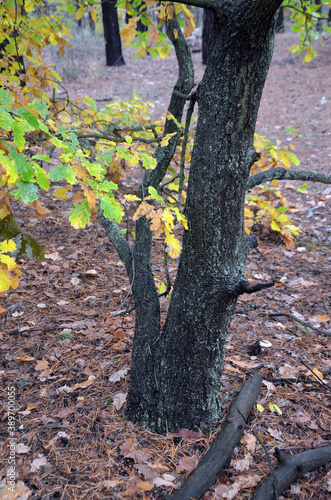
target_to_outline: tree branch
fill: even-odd
[[[240,282],[238,286],[238,290],[237,290],[239,294],[248,293],[248,294],[255,293],[266,288],[268,288],[274,286],[275,284],[272,280],[272,282],[259,283],[254,285],[245,280],[244,280]]]
[[[331,336],[331,332],[326,331],[319,329],[311,324],[298,318],[292,314],[283,312],[273,312],[271,313],[259,313],[260,316],[266,316],[270,317],[279,316],[286,316],[308,328],[312,329],[317,332],[324,335]]]
[[[115,248],[120,258],[125,265],[131,285],[134,277],[133,266],[133,253],[131,247],[120,230],[118,225],[115,221],[107,219],[104,215],[100,207],[99,209],[98,216],[105,230],[110,241]]]
[[[262,377],[255,373],[243,386],[238,395],[232,403],[223,428],[199,463],[197,468],[193,471],[177,492],[170,498],[173,500],[180,500],[199,499],[215,482],[230,458],[235,447],[238,443],[243,435],[245,426],[249,415],[256,401],[262,382]]]
[[[280,465],[278,469],[274,471],[274,476],[270,475],[261,485],[256,491],[251,500],[274,500],[274,484],[276,485],[277,494],[280,495],[297,479],[305,473],[313,470],[331,461],[331,445],[325,446],[313,449],[291,456],[287,456],[277,448],[275,448],[275,455]],[[276,484],[275,484],[274,477],[276,479]]]
[[[326,174],[312,171],[298,170],[289,170],[283,167],[278,167],[276,168],[267,170],[249,177],[247,184],[247,190],[259,185],[276,179],[281,180],[285,179],[290,180],[301,180],[306,181],[319,182],[327,184],[331,184],[331,175]]]

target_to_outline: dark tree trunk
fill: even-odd
[[[213,27],[214,25],[214,12],[210,10],[204,8],[203,19],[202,44],[202,63],[205,64],[207,63],[208,51],[211,39]]]
[[[136,26],[137,31],[142,33],[148,31],[148,26],[144,25],[140,18],[137,23],[137,28]],[[142,13],[146,10],[146,6],[145,3],[142,2],[140,7],[139,9],[140,13]],[[132,17],[127,11],[126,13],[126,23],[128,23],[130,18]],[[129,3],[133,3],[131,0]]]
[[[261,96],[272,55],[275,26],[275,14],[282,0],[244,0],[225,4],[215,11],[215,22],[205,74],[197,90],[199,113],[191,165],[185,214],[190,228],[184,234],[182,255],[165,325],[159,338],[149,337],[150,325],[155,324],[155,314],[151,308],[155,300],[146,298],[141,335],[135,335],[127,416],[136,422],[142,423],[153,431],[161,433],[176,431],[183,428],[210,430],[221,417],[220,393],[225,343],[234,308],[239,294],[243,292],[242,282],[245,278],[245,265],[248,254],[256,245],[255,239],[246,237],[244,230],[244,206],[247,181],[251,167],[258,158],[253,145],[255,126]],[[139,349],[143,367],[139,363]],[[151,312],[154,317],[146,318]]]
[[[284,9],[282,6],[279,10],[279,12],[276,23],[276,32],[279,33],[284,33],[285,29],[284,22]]]
[[[101,0],[103,22],[106,53],[106,66],[121,66],[125,64],[122,54],[121,39],[120,39],[118,18],[116,4],[116,0]]]

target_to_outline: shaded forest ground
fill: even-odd
[[[29,210],[18,207],[19,220],[23,228],[45,246],[46,258],[42,261],[21,259],[24,274],[18,289],[0,298],[4,312],[0,315],[1,401],[7,402],[7,387],[15,386],[17,423],[15,433],[18,482],[15,495],[9,496],[4,482],[8,454],[8,425],[5,405],[1,420],[1,457],[0,498],[67,499],[110,499],[161,498],[162,491],[172,492],[196,465],[213,438],[195,431],[166,436],[157,436],[124,420],[134,319],[134,312],[120,317],[120,312],[133,306],[129,286],[123,266],[98,221],[81,232],[69,227],[66,201],[55,200],[47,193],[43,201],[51,211],[50,217],[41,221],[32,218]],[[331,245],[330,208],[331,187],[312,184],[306,195],[296,191],[297,184],[284,182],[284,192],[294,209],[293,219],[303,229],[294,250],[288,251],[280,240],[268,231],[260,234],[259,247],[249,257],[246,276],[254,281],[275,279],[276,287],[252,296],[243,296],[239,302],[228,339],[222,393],[224,413],[243,382],[254,370],[266,377],[258,401],[266,410],[252,412],[246,434],[223,475],[204,499],[249,499],[256,485],[269,473],[268,458],[252,432],[258,433],[271,455],[275,445],[290,454],[331,441],[330,381],[331,377],[330,338],[285,317],[269,317],[261,314],[280,312],[290,313],[320,329],[330,331],[330,305]],[[319,48],[319,59],[303,66],[300,57],[291,56],[287,48],[296,41],[291,34],[277,35],[275,54],[265,90],[258,122],[258,132],[272,139],[288,140],[287,126],[294,126],[300,136],[294,141],[302,168],[330,172],[331,146],[331,120],[330,55],[328,46]],[[127,65],[120,68],[105,68],[103,41],[86,37],[76,41],[64,60],[49,54],[64,78],[63,83],[72,97],[93,96],[102,106],[108,99],[129,98],[135,93],[155,103],[155,117],[159,116],[167,104],[171,88],[176,78],[174,57],[161,61],[149,57],[135,62],[130,49],[123,52]],[[326,499],[331,492],[331,475],[327,468],[320,468],[295,483],[287,493],[287,498]],[[153,266],[157,278],[164,281],[162,246],[157,240],[154,247]],[[133,189],[139,180],[129,176],[120,185],[121,190]],[[194,53],[198,81],[203,73],[200,53]],[[268,340],[272,346],[254,349],[256,340]],[[170,267],[171,279],[175,277],[177,265],[175,260]],[[270,410],[268,403],[275,403],[283,415]],[[168,299],[162,298],[162,310],[166,312]]]

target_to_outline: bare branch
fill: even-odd
[[[307,472],[311,471],[331,461],[331,445],[328,445],[306,451],[302,453],[290,456],[291,455],[286,455],[277,448],[275,448],[275,455],[279,463],[279,468],[275,471],[277,494],[281,495],[283,491],[297,479]],[[265,480],[256,491],[251,500],[274,500],[274,491],[273,487],[274,483],[274,478],[271,474],[266,481]]]
[[[248,294],[255,293],[266,288],[270,288],[276,284],[272,281],[273,282],[267,282],[255,284],[249,283],[248,281],[244,280],[239,283],[238,288],[237,290],[239,294],[248,293]]]
[[[281,180],[285,179],[288,180],[299,180],[306,181],[319,182],[327,184],[331,184],[331,175],[326,174],[312,171],[296,170],[290,170],[283,167],[278,167],[273,169],[267,170],[249,177],[247,184],[247,190],[259,185],[276,179]]]
[[[322,330],[319,329],[310,323],[309,323],[298,318],[292,314],[283,312],[274,312],[270,313],[261,313],[258,315],[262,316],[266,316],[270,317],[277,316],[286,316],[308,328],[312,329],[317,332],[324,335],[331,336],[331,332],[326,331]]]
[[[120,258],[125,265],[128,276],[131,284],[133,280],[134,275],[133,270],[133,255],[132,250],[129,244],[121,232],[118,225],[115,221],[107,219],[104,215],[102,210],[99,208],[98,216],[105,230],[110,241],[114,246]]]

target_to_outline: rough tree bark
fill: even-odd
[[[121,66],[125,64],[122,54],[121,38],[120,37],[117,11],[116,4],[116,0],[101,0],[103,22],[104,32],[106,56],[106,66]]]
[[[198,88],[196,98],[200,109],[192,158],[185,214],[190,228],[184,235],[182,254],[164,329],[157,342],[145,346],[149,351],[153,374],[150,394],[144,392],[139,399],[133,397],[137,390],[131,387],[127,416],[157,432],[199,427],[206,431],[211,429],[220,418],[220,390],[225,342],[236,301],[242,290],[245,273],[245,263],[250,250],[256,246],[256,241],[244,235],[244,207],[246,187],[250,169],[257,157],[253,144],[256,119],[261,95],[272,56],[275,15],[281,0],[245,1],[233,2],[204,2],[205,6],[213,7],[215,15],[215,25],[205,75]]]
[[[210,10],[204,8],[203,19],[202,44],[202,63],[205,64],[207,63],[208,52],[214,23],[214,12]]]
[[[164,328],[160,332],[160,306],[151,268],[151,235],[148,222],[143,217],[137,221],[135,249],[131,248],[113,222],[107,221],[100,215],[109,237],[126,265],[136,306],[136,317],[127,412],[127,418],[159,433],[177,431],[182,428],[210,430],[221,417],[220,392],[226,338],[238,296],[242,293],[251,293],[271,284],[249,285],[245,280],[245,265],[248,254],[257,245],[256,238],[244,235],[244,206],[247,187],[256,184],[256,175],[250,185],[249,177],[250,169],[258,157],[253,145],[255,126],[261,96],[272,55],[276,15],[282,0],[188,0],[183,3],[214,10],[215,22],[205,74],[196,92],[191,97],[191,103],[197,100],[199,113],[191,164],[185,213],[190,228],[184,233],[181,259]],[[181,121],[186,95],[190,93],[194,82],[193,67],[189,51],[175,18],[168,25],[168,33],[175,46],[179,67],[179,77],[173,93],[169,108],[177,120]],[[179,131],[165,148],[160,146],[156,151],[157,169],[145,173],[139,195],[147,193],[148,186],[158,187],[172,158],[179,136]],[[174,121],[167,121],[165,133],[177,131]],[[331,176],[315,178],[311,179],[331,183]],[[276,178],[284,178],[284,172],[275,172]],[[302,174],[307,179],[307,173],[297,172],[297,180]],[[291,170],[285,176],[291,179]]]

